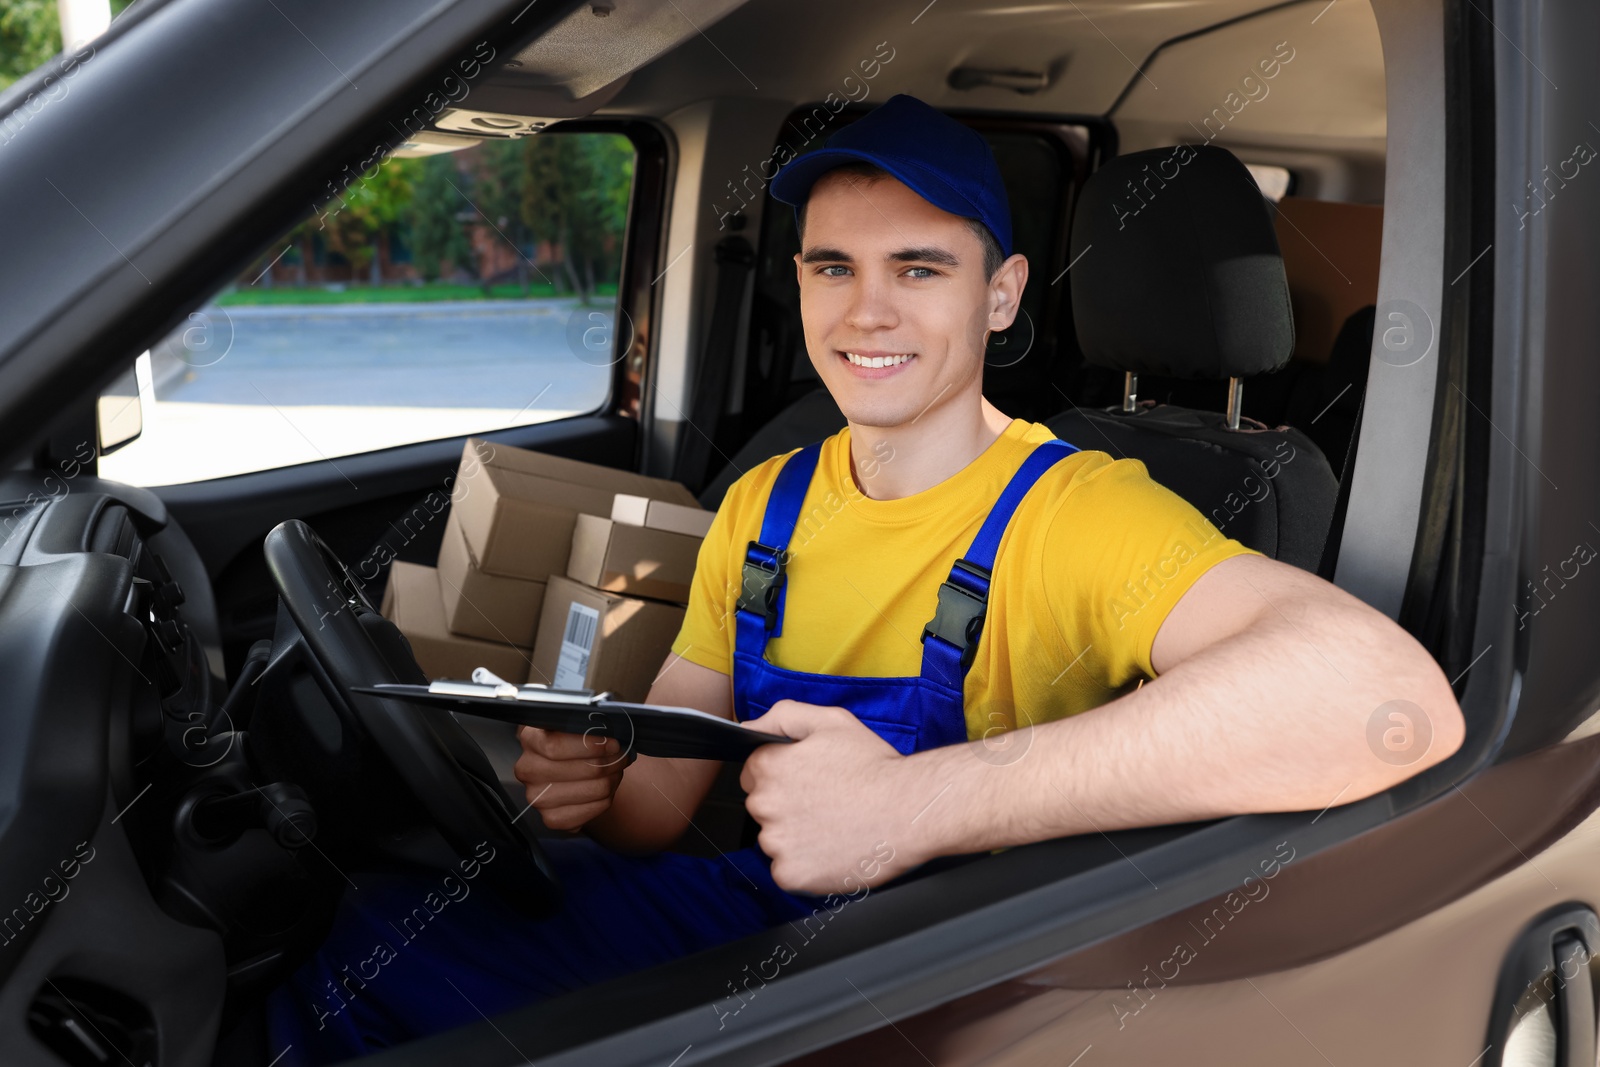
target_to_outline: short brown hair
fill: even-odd
[[[998,242],[988,227],[976,218],[964,218],[983,248],[983,264],[985,279],[991,280],[1006,258]],[[841,174],[857,178],[864,184],[871,184],[893,176],[886,170],[872,163],[862,161],[843,164],[827,171],[826,175]],[[803,238],[806,204],[802,203],[795,208],[797,232],[803,246]]]

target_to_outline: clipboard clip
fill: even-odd
[[[583,706],[592,706],[608,700],[611,694],[587,689],[566,689],[550,687],[540,683],[529,683],[519,686],[509,683],[484,667],[474,668],[471,682],[443,679],[430,682],[427,691],[432,694],[513,700],[568,703]]]

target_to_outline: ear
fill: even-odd
[[[1015,253],[1006,259],[989,283],[990,314],[989,319],[990,329],[996,331],[1007,329],[1014,322],[1020,307],[1020,299],[1028,278],[1028,263],[1026,257],[1019,253]]]

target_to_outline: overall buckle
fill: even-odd
[[[960,661],[963,669],[969,668],[975,656],[986,614],[989,571],[959,558],[952,568],[970,574],[985,591],[981,596],[948,580],[940,585],[935,616],[925,627],[922,636],[924,643],[929,635],[938,637],[960,650]]]
[[[778,598],[785,581],[783,552],[751,540],[743,566],[740,592],[736,602],[736,610],[753,612],[763,618],[765,630],[770,633],[776,628],[778,620]]]

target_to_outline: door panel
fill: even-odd
[[[1600,839],[1600,737],[1592,734],[1490,769],[1426,808],[1257,879],[1257,890],[1242,885],[1231,907],[1220,897],[1000,984],[793,1061],[807,1066],[920,1060],[913,1048],[940,1065],[1066,1063],[1093,1045],[1085,1065],[1188,1062],[1202,1048],[1208,1062],[1236,1064],[1332,1063],[1482,1065],[1492,1011],[1503,1034],[1507,993],[1495,991],[1503,960],[1534,918],[1574,900],[1600,900],[1600,869],[1592,860]],[[1565,1018],[1557,1008],[1550,1021],[1558,1034]]]

